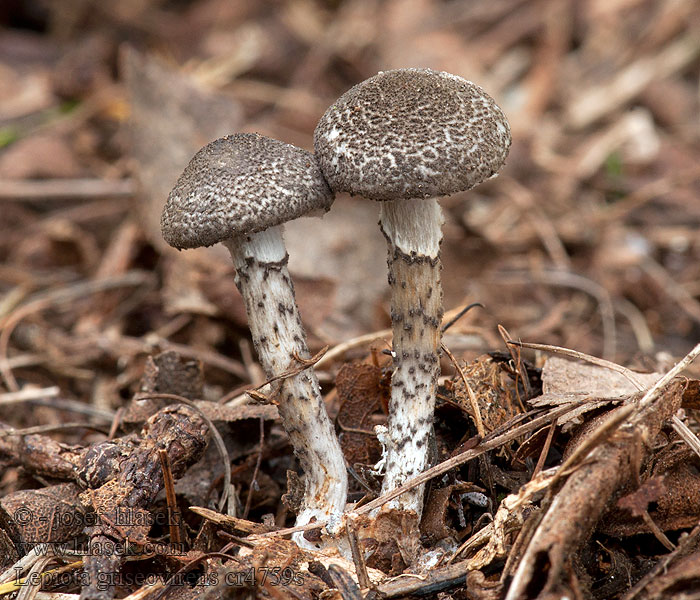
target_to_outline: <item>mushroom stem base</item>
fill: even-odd
[[[380,225],[388,243],[388,277],[391,290],[391,311],[393,334],[394,368],[389,409],[389,442],[387,450],[386,471],[382,489],[383,493],[390,491],[424,471],[427,465],[430,436],[432,431],[436,386],[440,368],[439,362],[440,328],[443,314],[440,255],[442,212],[436,199],[417,199],[382,203]],[[424,485],[402,495],[390,503],[391,507],[415,511],[420,518],[422,511]]]
[[[231,254],[236,271],[236,284],[244,299],[253,341],[263,368],[269,378],[277,377],[302,366],[298,359],[310,358],[304,331],[296,303],[293,286],[287,267],[288,258],[282,237],[281,227],[277,226],[255,234],[233,238],[224,242]],[[278,393],[278,407],[283,423],[305,475],[305,495],[302,508],[297,517],[297,525],[306,525],[314,519],[321,521],[334,520],[344,511],[347,492],[347,476],[344,458],[321,396],[319,384],[313,368],[309,367],[295,375],[279,380]]]

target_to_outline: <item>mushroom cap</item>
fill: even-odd
[[[177,249],[209,246],[232,237],[257,232],[319,210],[325,212],[330,209],[334,196],[324,178],[313,154],[300,148],[256,134],[240,133],[218,139],[205,146],[196,153],[177,181],[167,200],[161,218],[161,231],[166,242]]]
[[[389,200],[443,196],[470,189],[497,173],[505,161],[511,142],[510,128],[503,112],[480,87],[458,76],[428,69],[411,68],[381,72],[353,87],[344,94],[326,111],[316,128],[314,136],[314,148],[324,175],[333,190],[359,194],[374,200]]]

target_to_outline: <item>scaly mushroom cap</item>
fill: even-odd
[[[314,136],[315,151],[326,179],[335,192],[343,191],[377,200],[436,197],[468,190],[494,175],[504,163],[511,143],[510,129],[506,117],[493,100],[478,86],[458,76],[426,69],[401,69],[381,72],[348,90],[326,112],[317,126]]]
[[[312,153],[288,144],[256,134],[243,133],[226,136],[210,143],[197,152],[180,176],[165,205],[161,218],[161,230],[166,243],[179,249],[209,246],[234,236],[257,232],[316,211],[327,212],[333,201],[333,194],[329,188]]]

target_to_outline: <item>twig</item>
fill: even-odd
[[[328,350],[328,346],[325,346],[315,355],[308,359],[305,359],[295,354],[293,355],[296,361],[300,363],[300,365],[296,367],[292,367],[280,374],[270,378],[255,388],[246,391],[247,394],[251,394],[251,392],[257,391],[277,381],[294,377],[320,361]]]
[[[132,179],[113,180],[99,179],[62,179],[36,180],[20,180],[4,179],[0,180],[0,201],[19,201],[24,202],[84,199],[91,200],[102,198],[118,199],[131,198],[136,192],[136,185]]]
[[[644,510],[641,515],[642,519],[655,537],[668,551],[673,551],[676,547],[669,539],[661,529],[654,521],[648,511],[649,510]]]
[[[636,407],[636,412],[638,413],[655,401],[662,391],[669,383],[695,360],[700,354],[700,342],[682,359],[649,389]]]
[[[478,402],[472,389],[468,382],[466,375],[461,367],[449,349],[443,344],[441,344],[441,348],[450,359],[457,370],[465,386],[465,389],[474,415],[474,419],[478,435],[482,438],[486,437],[486,432],[484,426]]]
[[[531,421],[497,437],[484,441],[476,448],[468,450],[437,465],[427,470],[421,474],[407,481],[402,485],[388,493],[381,496],[357,509],[351,512],[358,515],[367,513],[379,507],[409,490],[451,470],[489,451],[499,447],[567,413],[575,408],[575,404],[567,404],[559,407]]]
[[[6,429],[0,430],[0,437],[22,436],[27,435],[33,435],[61,431],[65,431],[73,429],[87,429],[96,431],[108,435],[109,432],[107,428],[85,423],[72,422],[74,423],[63,423],[59,424],[35,426],[21,429]]]
[[[345,526],[357,577],[360,587],[366,589],[370,588],[372,585],[368,574],[364,556],[359,547],[358,543],[357,534],[353,518],[348,518],[345,522]]]
[[[248,541],[253,541],[268,538],[272,538],[286,536],[294,533],[310,531],[319,529],[326,525],[327,521],[317,521],[309,524],[280,529],[260,534],[254,534],[248,537]]]
[[[676,415],[674,415],[671,420],[672,427],[676,432],[697,455],[700,456],[700,440],[694,432]]]
[[[441,333],[443,334],[451,327],[468,312],[473,308],[478,307],[484,308],[483,304],[479,302],[475,302],[467,305],[459,311],[456,315],[445,322],[444,323],[441,328]]]
[[[204,507],[190,506],[189,510],[207,520],[222,526],[227,526],[248,535],[253,535],[271,532],[279,529],[259,523],[223,514]]]
[[[325,367],[349,351],[366,345],[378,339],[385,339],[388,343],[392,338],[392,329],[385,329],[379,331],[359,336],[351,339],[339,344],[328,350],[322,358],[316,363],[315,368],[320,369]],[[447,312],[443,318],[443,330],[449,328],[471,308],[481,304],[477,303],[472,303],[468,305],[458,307]]]
[[[55,410],[68,411],[109,422],[113,420],[117,412],[101,408],[75,400],[51,397],[49,398],[36,398],[27,400],[27,404],[48,407]]]
[[[304,358],[300,356],[294,351],[293,355],[296,361],[301,364],[299,368],[290,370],[288,375],[285,374],[284,377],[292,376],[298,374],[305,369],[313,366],[320,361],[323,356],[328,350],[329,346],[324,346],[319,352],[308,359]],[[273,380],[269,380],[268,383],[272,381]]]
[[[532,396],[532,392],[527,371],[523,362],[519,351],[515,351],[511,344],[512,338],[507,330],[500,324],[498,324],[498,330],[503,340],[506,344],[514,364],[522,382],[523,389],[528,399]],[[526,411],[522,399],[517,392],[517,396],[522,412]]]
[[[177,505],[174,483],[171,464],[169,456],[165,449],[161,448],[158,451],[158,456],[160,461],[164,484],[169,519],[168,519],[170,535],[170,542],[173,544],[181,544],[180,526],[182,522],[180,510]]]
[[[26,387],[18,391],[12,392],[8,392],[0,394],[0,405],[27,401],[45,398],[54,398],[59,395],[60,390],[58,386],[53,386],[46,388],[34,388]]]
[[[121,406],[115,413],[112,419],[108,436],[108,440],[112,440],[115,438],[123,417],[126,411],[126,406]]]
[[[331,363],[336,359],[341,357],[347,352],[353,349],[364,346],[378,339],[385,339],[390,340],[392,337],[392,329],[385,329],[379,331],[359,336],[346,341],[328,350],[322,358],[316,364],[316,368],[320,369]]]
[[[535,477],[539,474],[542,469],[549,451],[554,434],[556,430],[557,422],[552,422],[549,427],[546,439],[537,462],[534,469],[532,474],[531,479]]]
[[[315,355],[308,359],[305,359],[294,354],[294,358],[300,363],[300,366],[289,368],[284,372],[268,379],[256,386],[246,386],[242,393],[228,394],[220,399],[219,403],[229,406],[237,406],[247,403],[251,398],[257,402],[262,402],[274,404],[275,401],[271,398],[274,392],[272,388],[268,390],[262,391],[264,388],[268,388],[272,383],[295,376],[312,366],[317,364],[325,358],[329,346],[325,346]],[[246,369],[247,375],[250,369]]]

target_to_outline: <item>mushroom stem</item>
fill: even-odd
[[[224,241],[231,254],[236,271],[236,284],[245,302],[252,338],[264,371],[269,379],[301,366],[297,358],[311,358],[296,302],[292,281],[287,268],[288,257],[282,236],[282,226],[275,226],[261,232],[234,237]],[[304,525],[314,520],[336,522],[345,507],[347,491],[347,476],[344,458],[321,396],[319,384],[313,368],[309,367],[294,376],[282,379],[279,385],[279,412],[297,457],[305,474],[305,495],[302,509],[297,516],[297,525]]]
[[[391,313],[393,332],[394,370],[391,382],[391,398],[389,406],[389,443],[382,492],[389,492],[426,469],[429,442],[433,421],[436,385],[440,369],[439,361],[440,327],[443,314],[440,255],[442,212],[436,199],[414,199],[383,202],[381,206],[380,225],[388,244],[388,278],[391,290]],[[415,511],[420,518],[422,512],[424,485],[398,496],[389,507]]]

